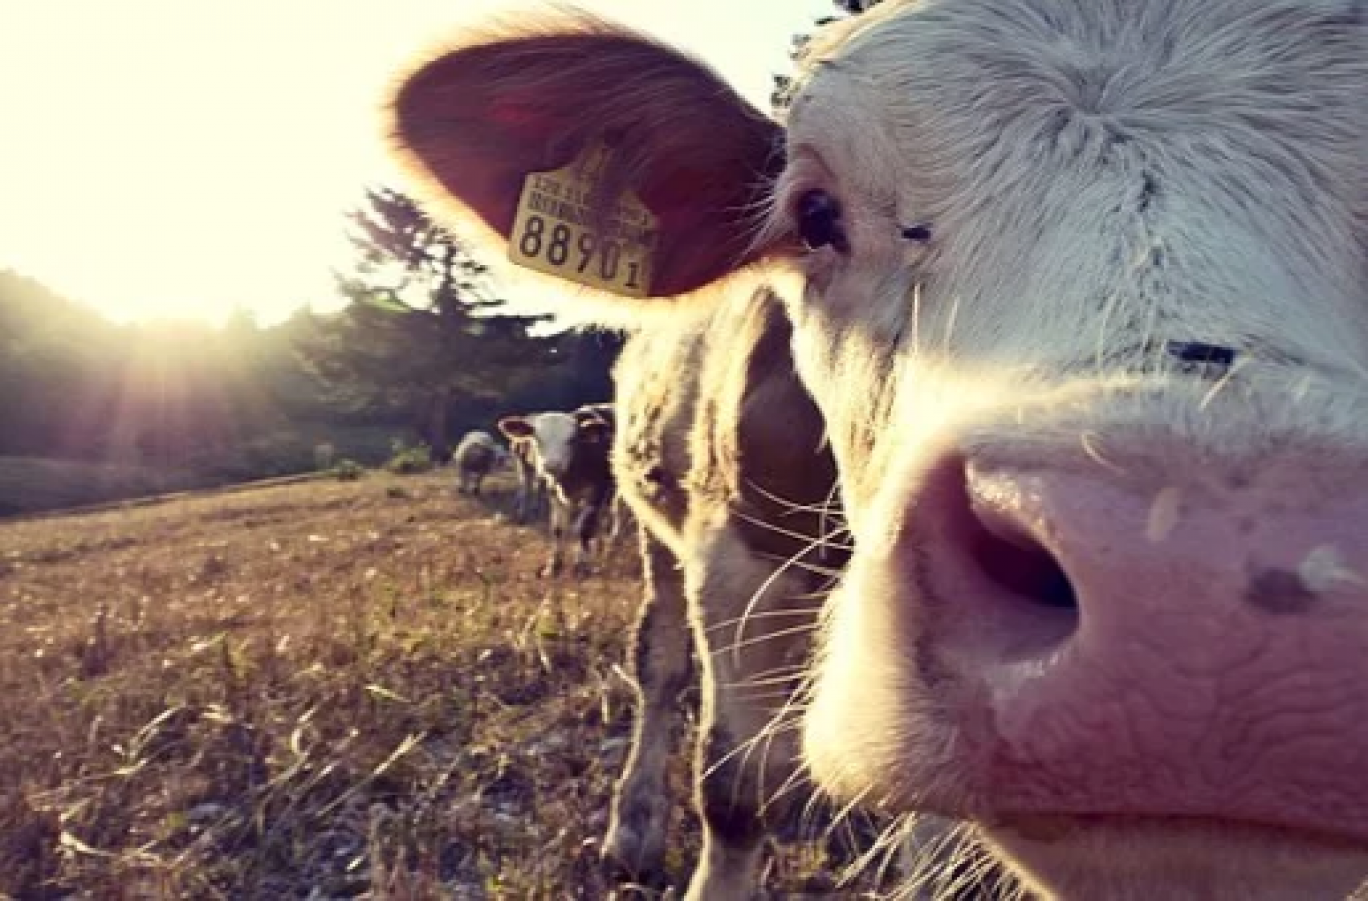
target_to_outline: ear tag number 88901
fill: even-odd
[[[508,258],[518,265],[587,286],[630,297],[647,297],[650,287],[651,265],[657,238],[657,219],[632,192],[624,192],[610,212],[596,223],[589,205],[598,185],[599,174],[610,161],[608,149],[594,144],[572,163],[557,170],[531,173],[525,178],[509,243]],[[594,228],[600,222],[604,227],[601,232]]]

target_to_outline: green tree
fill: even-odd
[[[435,459],[444,460],[450,456],[449,418],[454,404],[503,396],[536,376],[540,367],[548,362],[553,342],[533,335],[533,327],[548,317],[511,315],[498,312],[505,302],[490,296],[484,265],[478,261],[461,238],[426,215],[413,200],[400,192],[381,187],[367,192],[364,206],[350,215],[359,260],[353,272],[338,275],[338,289],[349,305],[339,314],[317,319],[296,345],[311,369],[336,396],[358,407],[408,409]]]

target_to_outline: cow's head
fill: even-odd
[[[605,445],[612,439],[608,425],[601,417],[590,412],[578,410],[573,412],[545,412],[505,417],[498,422],[499,430],[511,440],[527,442],[533,450],[533,462],[539,470],[556,479],[563,478],[589,448]]]
[[[754,264],[769,264],[794,320],[797,366],[828,421],[856,549],[846,580],[834,597],[806,723],[807,755],[821,784],[840,794],[901,809],[927,807],[974,820],[1041,887],[1072,897],[1336,897],[1368,871],[1368,62],[1364,5],[1346,0],[930,0],[886,3],[817,46],[784,131],[694,60],[618,29],[581,19],[469,40],[413,71],[394,98],[396,143],[440,203],[467,213],[507,241],[524,176],[564,165],[592,141],[609,140],[615,152],[596,201],[632,189],[660,221],[652,297],[705,304],[707,289]]]

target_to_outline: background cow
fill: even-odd
[[[516,522],[527,523],[538,519],[544,514],[547,504],[546,484],[537,470],[535,439],[529,434],[526,438],[504,434],[509,442],[509,449],[517,481],[513,507],[513,517]]]
[[[927,0],[884,4],[818,44],[784,128],[750,106],[697,61],[618,29],[576,18],[461,43],[407,78],[395,99],[396,130],[415,172],[506,240],[524,177],[565,164],[593,142],[611,139],[613,152],[587,221],[608,221],[617,193],[630,187],[659,220],[649,294],[708,306],[729,302],[715,287],[753,263],[767,263],[793,326],[793,357],[830,437],[853,554],[827,607],[804,720],[804,758],[827,791],[896,811],[931,810],[966,820],[1041,894],[1063,898],[1345,898],[1368,874],[1368,697],[1361,690],[1368,644],[1368,177],[1368,30],[1363,3],[1346,0]]]
[[[458,470],[458,492],[479,496],[484,478],[497,467],[501,448],[492,435],[484,431],[472,431],[464,435],[453,454],[453,460]]]
[[[572,412],[545,412],[502,418],[498,428],[527,454],[538,477],[544,484],[550,507],[552,551],[544,572],[549,575],[559,574],[564,566],[564,540],[572,534],[577,543],[576,572],[587,572],[601,520],[607,513],[615,491],[609,461],[613,425],[591,408],[582,408]]]

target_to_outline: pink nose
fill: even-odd
[[[1368,490],[1318,496],[1294,465],[1241,480],[1173,475],[1130,480],[1104,471],[992,469],[956,461],[944,464],[923,484],[914,508],[919,580],[934,612],[929,647],[971,692],[981,725],[975,735],[986,796],[1000,814],[1060,813],[1201,818],[1308,830],[1368,841],[1368,577],[1356,570],[1368,566]]]

